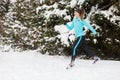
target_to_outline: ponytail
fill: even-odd
[[[85,12],[86,11],[82,8],[79,13],[80,15],[81,20],[85,19],[84,18]]]

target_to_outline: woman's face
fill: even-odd
[[[76,11],[74,11],[74,16],[77,18],[80,16],[78,12]]]

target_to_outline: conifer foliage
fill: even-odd
[[[87,31],[86,34],[86,39],[88,43],[88,46],[92,49],[100,56],[105,59],[113,59],[120,60],[120,48],[119,50],[120,44],[120,1],[118,0],[67,0],[15,0],[13,3],[12,0],[1,0],[0,3],[0,38],[1,36],[0,43],[2,45],[10,45],[13,49],[22,51],[25,50],[36,50],[36,49],[42,53],[42,54],[46,54],[46,53],[51,55],[58,54],[60,55],[63,54],[67,55],[71,54],[73,41],[69,38],[75,34],[67,33],[65,34],[69,34],[68,38],[69,47],[67,44],[63,43],[60,37],[57,36],[61,35],[61,33],[55,30],[55,26],[63,25],[63,24],[66,20],[66,16],[69,17],[69,21],[72,20],[73,16],[73,11],[75,7],[79,7],[79,8],[83,7],[86,11],[86,17],[90,22],[90,23],[95,29],[98,33],[97,37],[91,36],[91,32]],[[76,1],[77,2],[72,2],[74,1]]]

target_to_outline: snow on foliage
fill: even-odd
[[[55,27],[55,31],[57,31],[61,34],[56,37],[60,38],[62,43],[67,45],[68,46],[69,46],[68,37],[70,41],[76,40],[75,39],[74,35],[70,35],[70,34],[74,34],[74,31],[73,30],[69,31],[65,26],[66,25],[56,25]],[[72,22],[67,23],[70,25],[71,23]]]
[[[45,9],[46,9],[44,15],[48,20],[50,16],[50,15],[55,14],[58,16],[62,17],[62,15],[66,15],[66,9],[62,10],[59,10],[58,8],[58,4],[56,3],[54,4],[50,6],[49,6],[45,4],[42,6],[37,7],[36,10],[37,15],[40,11],[40,10]],[[52,8],[53,8],[55,9],[53,10],[48,10]]]
[[[71,0],[70,4],[71,8],[74,8],[76,5],[82,5],[85,0]],[[80,6],[80,7],[81,7],[82,6]]]
[[[45,0],[40,0],[41,5]]]
[[[116,20],[120,20],[120,16],[119,16],[113,15],[114,14],[114,13],[120,11],[118,9],[113,6],[112,6],[108,9],[110,10],[100,11],[100,13],[104,14],[104,16],[112,22],[115,23]],[[120,27],[120,23],[119,21],[119,25]],[[112,15],[114,16],[112,17],[109,16],[113,16]]]

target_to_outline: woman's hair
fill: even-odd
[[[83,20],[84,19],[85,11],[83,8],[79,10],[81,11],[79,12],[81,20]]]
[[[75,12],[76,10],[79,14],[82,21],[84,18],[85,12],[84,8],[80,8],[82,9],[75,9]]]

